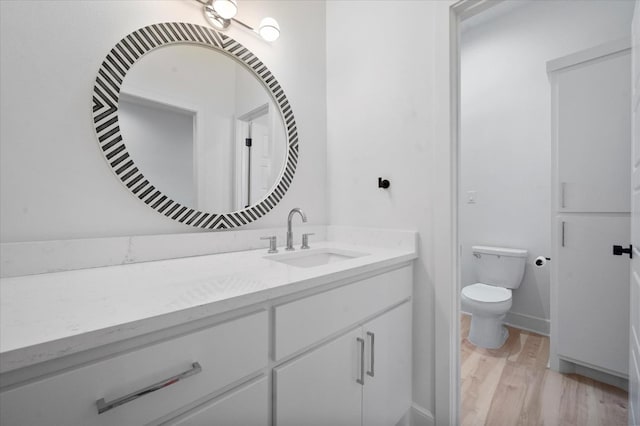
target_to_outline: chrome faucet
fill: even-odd
[[[307,218],[305,214],[302,209],[298,208],[293,208],[289,213],[287,223],[286,246],[285,250],[289,251],[294,250],[293,245],[292,220],[295,213],[299,213],[301,217],[303,222],[307,222]]]

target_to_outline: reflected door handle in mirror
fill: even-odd
[[[270,254],[274,253],[278,253],[277,246],[277,237],[275,236],[266,236],[259,239],[264,240],[269,240],[269,248],[268,253]]]

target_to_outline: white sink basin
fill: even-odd
[[[335,263],[364,256],[368,254],[354,251],[329,248],[320,248],[316,249],[302,250],[292,252],[265,256],[266,259],[298,267],[307,268]]]

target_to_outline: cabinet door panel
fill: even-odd
[[[564,246],[559,247],[558,280],[558,356],[623,375],[628,371],[629,319],[629,256],[612,256],[612,245],[617,244],[627,245],[630,233],[630,220],[628,216],[573,216],[559,218],[561,227],[564,220]]]
[[[173,426],[209,426],[213,425],[236,426],[268,426],[269,422],[268,413],[268,381],[266,377],[254,383],[231,392],[200,409],[197,409],[176,421],[172,421],[162,425]]]
[[[561,211],[630,212],[630,133],[631,125],[630,102],[630,55],[627,51],[574,66],[558,73],[556,94],[557,104],[558,141],[559,205]]]
[[[363,388],[363,426],[384,426],[395,425],[408,410],[411,402],[412,334],[411,302],[406,302],[398,307],[368,323],[364,327],[364,333],[367,344],[365,384]]]
[[[275,369],[274,368],[275,391],[275,417],[277,426],[327,426],[361,426],[362,386],[356,382],[360,372],[360,346],[356,339],[361,338],[362,330],[358,328]]]

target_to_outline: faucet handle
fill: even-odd
[[[275,236],[266,236],[259,239],[264,240],[269,240],[269,248],[268,252],[269,254],[274,253],[278,253],[277,246],[277,237]]]
[[[315,235],[315,233],[303,233],[302,236],[302,244],[301,249],[308,249],[310,248],[308,244],[308,236],[313,235]]]

